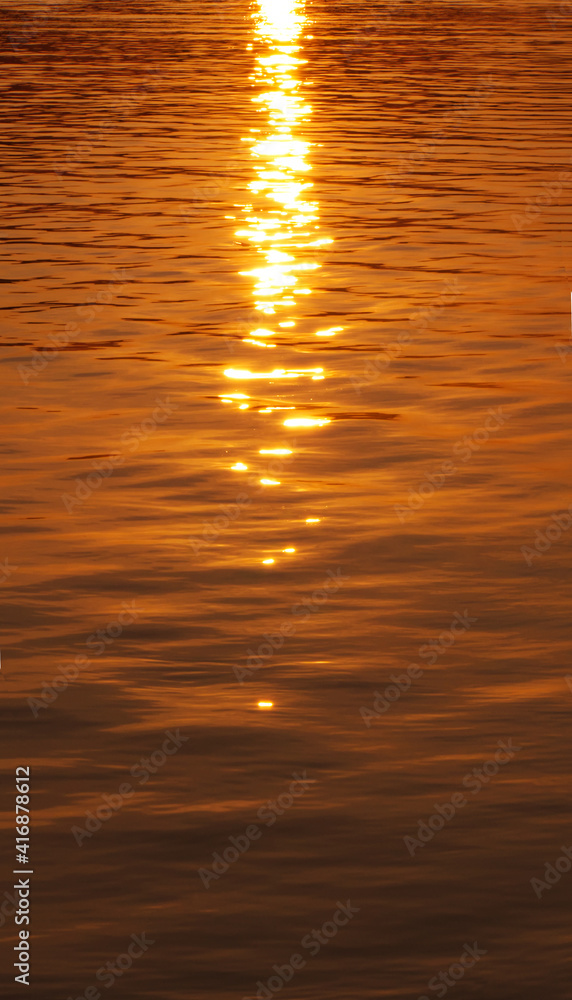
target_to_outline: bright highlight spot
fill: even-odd
[[[265,565],[273,564],[276,561],[272,558],[270,558],[262,561]]]
[[[260,483],[264,485],[280,485],[280,483],[281,482],[270,479],[268,479],[264,478],[260,480]]]
[[[258,258],[253,268],[239,273],[251,277],[256,310],[268,316],[297,303],[295,296],[312,294],[310,288],[300,287],[305,273],[312,273],[322,266],[314,258],[313,249],[331,240],[318,238],[318,205],[311,200],[311,190],[309,153],[314,144],[300,135],[301,128],[313,111],[306,98],[305,82],[300,77],[300,71],[306,63],[301,45],[301,39],[307,20],[302,0],[260,0],[252,5],[257,43],[252,78],[258,92],[251,99],[260,112],[259,128],[250,128],[248,137],[242,139],[251,146],[253,174],[248,186],[254,204],[243,205],[242,224],[236,233],[239,239],[248,241]],[[281,328],[295,326],[294,321],[280,323]]]
[[[315,368],[313,369],[294,370],[276,369],[270,372],[261,373],[251,372],[249,370],[231,369],[224,370],[224,375],[229,378],[238,379],[248,379],[287,378],[297,378],[303,375],[321,374],[324,368]],[[246,395],[244,398],[250,398]]]
[[[284,448],[278,448],[274,449],[260,449],[258,454],[265,455],[288,455],[293,454],[291,450]]]
[[[281,550],[285,553],[293,553],[297,550],[294,548],[287,548],[283,550]]]
[[[321,519],[317,518],[307,518],[306,521],[306,523],[316,523],[320,522]]]
[[[287,418],[284,422],[284,426],[293,427],[306,427],[323,426],[330,423],[330,420],[326,418]]]
[[[231,469],[237,471],[244,471],[248,469],[248,466],[240,462],[239,462],[232,466]]]
[[[273,702],[269,701],[260,701],[257,703],[259,708],[272,708],[273,706]]]

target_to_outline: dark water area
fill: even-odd
[[[572,534],[570,452],[572,145],[571,14],[566,3],[363,3],[332,0],[76,2],[3,5],[2,327],[3,522],[0,564],[5,616],[0,687],[3,739],[2,996],[24,988],[13,980],[14,769],[31,766],[31,991],[32,996],[240,1000],[280,994],[293,1000],[454,997],[527,1000],[571,998],[570,909],[572,838],[569,763],[572,692],[568,571]],[[150,942],[123,972],[105,970],[143,931]],[[457,964],[467,945],[479,949],[475,963]]]

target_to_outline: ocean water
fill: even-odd
[[[282,995],[303,1000],[445,996],[524,1000],[570,998],[570,885],[563,847],[572,847],[568,764],[572,699],[569,634],[571,278],[570,14],[566,4],[373,2],[80,1],[4,6],[3,322],[4,527],[0,559],[6,611],[0,688],[4,703],[3,894],[13,886],[13,768],[31,766],[32,993],[48,1000],[87,995],[196,1000]],[[10,900],[3,896],[4,989],[11,996],[15,934]],[[123,971],[112,964],[142,932],[152,944]],[[467,945],[481,949],[473,967],[456,966]],[[352,908],[343,927],[331,922],[341,903]]]

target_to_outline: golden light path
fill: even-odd
[[[303,83],[295,73],[306,61],[300,57],[302,34],[307,24],[303,0],[259,0],[258,11],[254,14],[256,55],[253,82],[260,90],[254,100],[265,118],[264,128],[251,129],[252,136],[243,140],[252,143],[251,154],[255,162],[255,179],[248,185],[258,207],[246,206],[244,212],[248,227],[240,230],[237,235],[255,247],[261,258],[261,266],[243,274],[254,279],[255,309],[267,316],[274,316],[279,310],[295,306],[295,296],[310,294],[311,290],[301,285],[299,274],[317,269],[320,265],[299,252],[332,241],[317,236],[317,205],[309,200],[307,192],[313,186],[306,176],[311,169],[307,159],[310,143],[297,137],[294,131],[310,116],[312,109],[303,96]],[[251,337],[272,337],[278,331],[264,327],[252,331]],[[288,318],[281,328],[292,327],[296,321]]]
[[[254,68],[251,80],[257,92],[253,100],[259,111],[260,123],[242,140],[250,144],[254,178],[248,183],[249,203],[235,208],[241,209],[243,222],[235,235],[260,259],[255,266],[239,273],[251,281],[254,310],[260,317],[243,339],[245,350],[287,347],[297,322],[297,300],[313,293],[307,282],[309,275],[321,266],[315,259],[316,248],[333,241],[319,235],[318,205],[311,198],[309,151],[312,144],[299,136],[313,110],[304,95],[304,82],[299,71],[307,62],[301,55],[304,32],[309,29],[304,0],[258,0],[253,16],[253,42]],[[325,379],[323,368],[287,367],[262,364],[260,368],[249,363],[224,370],[224,376],[232,381],[266,383],[271,393],[271,383],[318,382]],[[220,394],[221,402],[272,417],[276,410],[298,411],[300,415],[281,420],[282,426],[318,430],[328,424],[330,420],[308,417],[306,406],[279,405],[279,401],[271,397],[261,405],[246,394],[229,392]],[[258,482],[265,488],[284,489],[281,478],[274,478],[271,465],[269,470],[260,470]],[[276,447],[258,448],[258,455],[279,456],[293,454],[287,442],[277,440]],[[231,467],[236,472],[246,472],[256,460],[250,453]],[[334,337],[343,327],[316,329],[315,337]],[[280,549],[280,560],[296,553],[295,546]],[[269,552],[261,561],[264,566],[273,566],[277,560]],[[308,526],[318,524],[321,518],[307,517],[303,523]]]

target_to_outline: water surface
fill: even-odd
[[[42,998],[79,996],[140,931],[156,942],[113,987],[122,997],[249,998],[298,950],[308,962],[282,990],[292,998],[416,998],[475,941],[488,953],[456,986],[458,996],[515,1000],[569,998],[568,878],[537,898],[530,883],[570,842],[568,751],[570,710],[566,530],[540,555],[534,541],[572,501],[569,466],[570,221],[570,20],[547,4],[488,3],[210,2],[65,2],[39,22],[32,3],[5,8],[5,106],[3,343],[5,536],[7,620],[2,662],[6,744],[5,842],[12,848],[12,767],[29,762],[33,768],[34,984]],[[206,889],[198,873],[255,822],[263,836]],[[468,802],[412,857],[403,840],[460,790]],[[313,958],[299,943],[349,899],[360,912]],[[127,780],[136,791],[80,848],[71,833]],[[501,739],[522,748],[474,795],[463,777],[492,758]],[[176,729],[189,739],[142,783],[129,773]],[[373,700],[414,662],[425,671],[384,713],[372,719]],[[305,770],[310,785],[270,827],[256,816]],[[90,661],[50,705],[30,704],[78,654]],[[10,918],[2,930],[8,969],[15,931]],[[125,601],[138,617],[113,637]],[[475,619],[449,643],[455,614]],[[2,892],[13,884],[9,860]]]

